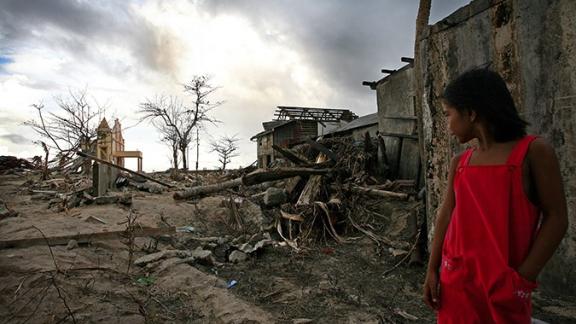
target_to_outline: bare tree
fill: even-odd
[[[171,149],[172,155],[172,165],[175,171],[179,169],[179,136],[177,132],[179,128],[170,126],[162,119],[152,119],[152,125],[161,133],[161,141],[167,144],[167,146]],[[158,107],[163,107],[166,111],[167,116],[170,117],[166,120],[172,120],[177,126],[180,122],[180,113],[183,108],[181,104],[177,102],[175,98],[169,98],[161,97],[156,99],[154,103]]]
[[[57,150],[56,157],[63,164],[70,160],[78,149],[87,152],[92,151],[97,132],[98,123],[105,111],[104,108],[96,104],[95,107],[88,102],[86,89],[80,91],[69,91],[68,97],[56,97],[55,100],[59,109],[55,112],[47,111],[43,103],[31,105],[37,110],[38,115],[38,119],[26,121],[24,124],[30,127],[43,138],[47,139],[43,144],[45,151],[52,149]]]
[[[168,127],[164,125],[161,131],[163,137],[162,137],[161,141],[165,142],[170,148],[172,152],[172,163],[174,170],[178,170],[179,166],[179,154],[178,137],[175,131]]]
[[[239,139],[235,136],[230,137],[228,136],[223,136],[216,141],[212,141],[210,144],[211,150],[210,152],[216,152],[219,157],[219,161],[222,165],[221,170],[225,170],[227,165],[230,163],[232,158],[238,156],[237,150],[239,149],[238,143]]]
[[[184,85],[184,91],[192,95],[192,105],[189,107],[185,106],[182,101],[176,97],[157,97],[154,101],[149,100],[141,105],[140,113],[143,114],[142,120],[150,120],[155,124],[156,128],[161,128],[165,127],[169,130],[168,134],[173,137],[177,138],[177,146],[181,154],[184,170],[188,169],[187,155],[188,147],[194,136],[193,129],[199,127],[201,123],[217,121],[209,116],[208,112],[221,104],[221,102],[210,102],[208,98],[217,88],[209,84],[210,78],[206,76],[195,76],[189,83]],[[166,134],[161,130],[164,138]]]
[[[184,89],[192,96],[192,101],[195,115],[199,121],[196,131],[196,162],[195,169],[198,170],[199,164],[200,140],[200,134],[199,129],[205,122],[215,123],[219,121],[208,117],[207,113],[211,110],[219,106],[223,103],[222,101],[210,102],[209,97],[220,87],[215,87],[211,85],[209,76],[198,76],[198,75],[193,77],[191,81],[184,85]]]

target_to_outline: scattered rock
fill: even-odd
[[[111,204],[113,204],[117,202],[119,198],[118,196],[99,196],[94,199],[94,203],[98,205]]]
[[[118,198],[118,203],[125,206],[131,206],[132,204],[132,195],[123,195]]]
[[[269,187],[265,192],[264,198],[264,202],[265,206],[270,207],[281,205],[287,201],[287,195],[285,191],[285,190],[274,187]]]
[[[212,256],[212,252],[208,250],[204,250],[200,247],[192,251],[182,250],[167,250],[161,251],[143,256],[135,260],[134,264],[138,266],[143,266],[163,259],[174,258],[178,258],[183,259],[182,262],[190,263],[191,262],[197,262],[202,264],[211,265],[215,263]]]
[[[238,208],[247,231],[252,233],[260,231],[265,223],[265,219],[260,206],[254,203],[249,200],[244,199]]]
[[[66,247],[67,250],[71,250],[77,248],[79,247],[77,246],[79,246],[77,241],[73,239],[69,241]]]
[[[236,263],[242,262],[247,260],[248,259],[248,255],[242,251],[236,250],[231,253],[230,254],[228,258],[229,262]]]
[[[204,250],[201,248],[197,248],[191,252],[190,256],[195,258],[198,259],[205,259],[211,256],[212,254],[212,252],[208,250]]]
[[[261,240],[254,244],[249,243],[245,243],[239,246],[238,249],[243,252],[249,254],[254,252],[268,245],[274,244],[272,240],[267,238],[268,239],[265,239]]]
[[[202,248],[198,247],[198,248],[192,251],[190,255],[190,258],[192,258],[194,262],[195,262],[206,265],[212,265],[216,262],[215,261],[212,255],[212,252],[208,250],[203,250]]]
[[[66,200],[66,207],[69,209],[76,207],[78,207],[80,204],[81,200],[77,195],[73,194],[73,195],[68,196]]]
[[[162,251],[146,255],[135,260],[134,263],[135,265],[142,266],[148,263],[154,262],[162,259],[174,257],[180,257],[182,258],[191,256],[190,251],[180,250],[165,250]]]
[[[138,189],[144,191],[149,191],[147,192],[158,194],[163,192],[164,191],[164,187],[159,184],[149,181],[147,181],[142,183],[138,182],[132,182],[131,184],[135,186]]]
[[[293,319],[292,322],[294,324],[300,324],[313,323],[313,320],[311,319],[304,318],[300,318],[298,319]]]
[[[117,195],[103,196],[95,197],[93,201],[95,204],[99,205],[112,204],[117,203],[128,206],[132,205],[132,195],[127,194],[125,195]]]

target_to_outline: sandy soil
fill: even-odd
[[[0,249],[0,323],[345,323],[434,323],[435,315],[421,302],[421,287],[425,269],[403,263],[394,269],[404,255],[393,256],[387,247],[376,243],[361,233],[347,232],[342,234],[347,243],[339,244],[328,238],[310,241],[300,245],[298,251],[286,245],[273,230],[270,236],[274,242],[249,255],[247,260],[237,263],[228,262],[227,256],[241,243],[257,241],[263,237],[255,227],[239,229],[231,219],[230,209],[225,203],[229,196],[208,198],[195,202],[174,202],[170,191],[159,194],[130,191],[134,200],[131,207],[115,204],[83,206],[60,212],[48,209],[49,201],[29,192],[26,181],[34,176],[0,175],[0,197],[18,216],[0,220],[0,236],[1,240],[41,237],[40,230],[47,236],[125,230],[128,215],[137,215],[137,223],[144,227],[191,226],[193,231],[157,237],[136,238],[130,255],[129,241],[124,238],[96,241],[74,247],[38,245],[22,248]],[[536,292],[534,296],[534,317],[552,323],[576,323],[576,302],[564,296],[551,296]],[[212,251],[212,256],[207,260],[182,263],[179,257],[167,258],[146,266],[136,266],[130,261],[153,252],[168,250],[192,251],[198,248]],[[240,214],[247,218],[272,218],[274,210],[264,210],[261,216],[252,203],[240,203]],[[382,207],[381,213],[389,219],[402,210],[402,205]],[[374,229],[382,233],[400,231],[404,225],[392,223]]]

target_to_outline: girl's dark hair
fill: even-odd
[[[502,77],[497,73],[485,68],[480,68],[467,71],[448,84],[444,91],[442,98],[445,102],[459,111],[468,110],[475,111],[479,118],[485,121],[488,128],[497,142],[504,142],[521,138],[526,135],[526,126],[529,124],[519,116],[513,99]]]

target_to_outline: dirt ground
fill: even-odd
[[[4,241],[25,238],[126,230],[128,217],[135,217],[139,226],[158,228],[170,226],[185,227],[186,231],[155,237],[135,238],[132,245],[127,238],[96,240],[87,243],[51,246],[40,244],[28,247],[0,249],[0,323],[328,323],[434,323],[435,315],[422,302],[421,289],[425,268],[401,262],[405,255],[376,242],[362,233],[350,231],[340,233],[346,241],[339,244],[329,237],[302,242],[296,247],[288,245],[265,220],[263,231],[251,230],[237,228],[231,219],[228,201],[231,195],[208,197],[199,201],[174,202],[171,191],[155,194],[131,190],[132,207],[119,204],[87,205],[61,211],[48,208],[49,198],[27,190],[26,183],[34,175],[0,175],[0,198],[19,215],[0,220],[0,239]],[[576,323],[576,301],[566,297],[549,295],[536,291],[533,296],[535,318],[551,323]],[[208,258],[184,259],[176,253],[154,262],[138,266],[133,261],[149,254],[165,250],[192,251],[211,251]],[[243,243],[253,244],[264,241],[264,246],[247,255],[247,259],[236,263],[229,262],[230,253]],[[240,214],[248,217],[273,218],[273,210],[259,208],[253,203],[239,202]],[[395,208],[381,208],[383,225],[373,227],[375,232],[395,231],[389,220],[404,207],[396,202]]]

